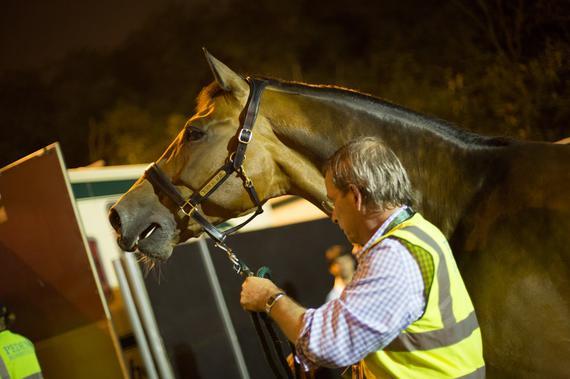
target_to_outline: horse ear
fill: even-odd
[[[215,79],[218,84],[223,90],[234,93],[238,97],[247,96],[249,89],[247,82],[240,76],[212,55],[204,48],[203,49],[206,59],[211,69]]]

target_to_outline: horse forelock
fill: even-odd
[[[199,93],[196,99],[196,106],[195,110],[199,113],[202,110],[206,108],[212,103],[213,99],[225,91],[215,82],[213,82],[203,88]]]

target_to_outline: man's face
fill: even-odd
[[[343,194],[334,184],[330,173],[328,170],[325,176],[325,181],[327,196],[333,205],[333,209],[331,217],[332,221],[338,224],[341,229],[347,237],[351,243],[361,243],[358,239],[357,229],[358,221],[361,216],[357,208],[356,197],[352,191],[348,191]]]

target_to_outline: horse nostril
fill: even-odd
[[[137,247],[138,247],[136,241],[130,240],[119,236],[117,239],[118,244],[121,249],[128,252],[132,252],[136,251]]]
[[[110,223],[116,232],[120,233],[121,229],[121,221],[120,216],[117,211],[113,208],[112,207],[109,213],[109,219]]]

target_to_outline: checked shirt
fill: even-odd
[[[386,228],[406,207],[401,207],[386,220],[359,252],[355,253],[358,265],[352,280],[343,291],[340,298],[330,301],[317,309],[307,309],[303,317],[301,330],[296,345],[297,359],[306,367],[322,366],[329,367],[344,367],[358,362],[369,354],[385,347],[407,327],[422,316],[426,305],[425,288],[420,266],[408,249],[396,239],[387,238],[371,248],[372,243],[387,232]]]

